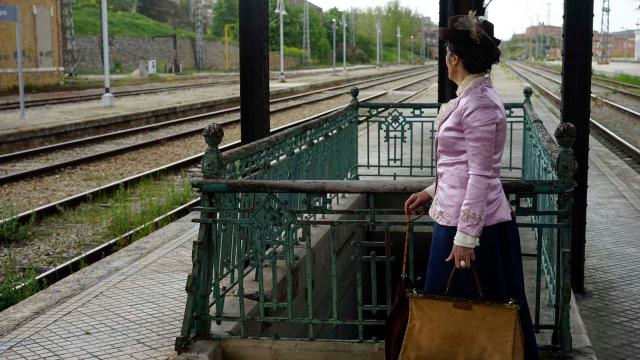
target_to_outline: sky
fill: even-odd
[[[526,27],[539,22],[547,23],[549,19],[552,25],[561,26],[564,0],[493,0],[490,4],[487,12],[489,20],[494,23],[496,36],[506,41],[515,33],[523,33]],[[640,18],[640,11],[635,9],[640,5],[640,0],[609,0],[610,14],[610,32],[626,29],[636,29]],[[313,3],[325,9],[336,7],[343,10],[353,7],[362,8],[384,5],[388,0],[309,0]],[[439,0],[400,0],[402,5],[413,9],[425,16],[430,16],[436,23],[439,15]],[[594,0],[594,30],[601,31],[601,11],[603,4],[603,0]]]

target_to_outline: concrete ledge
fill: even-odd
[[[228,339],[223,341],[205,340],[196,341],[190,348],[191,352],[179,355],[175,360],[242,360],[246,359],[257,360],[321,360],[328,359],[371,360],[384,359],[384,344],[376,343],[352,343],[329,341],[298,341],[276,340],[242,339]]]

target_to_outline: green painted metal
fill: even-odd
[[[359,148],[360,159],[365,159],[358,164],[360,176],[393,177],[433,177],[435,173],[435,154],[434,141],[436,130],[436,118],[439,104],[406,103],[397,104],[391,103],[360,103],[361,115],[360,127],[364,134],[366,145]],[[522,167],[522,149],[513,147],[513,138],[523,132],[524,109],[522,103],[506,103],[505,110],[508,120],[507,145],[503,158],[503,169],[505,178],[520,178]]]
[[[181,336],[176,340],[176,350],[181,351],[188,342],[197,337],[242,337],[275,337],[285,339],[330,339],[344,341],[378,341],[392,298],[398,263],[397,241],[391,234],[404,229],[402,209],[379,207],[376,200],[380,193],[406,192],[412,187],[401,180],[373,183],[357,179],[366,174],[383,178],[433,176],[433,122],[438,104],[358,104],[354,90],[354,101],[342,110],[323,118],[221,155],[212,144],[203,161],[203,179],[194,179],[193,184],[203,195],[198,240],[194,241],[193,270],[187,284],[188,297]],[[564,125],[555,133],[560,146],[555,144],[535,113],[527,94],[523,104],[507,104],[506,110],[510,120],[510,148],[502,170],[520,181],[505,181],[505,191],[515,203],[520,228],[536,231],[539,246],[535,317],[536,329],[553,329],[553,343],[565,351],[571,351],[571,336],[569,324],[570,280],[569,270],[571,189],[575,162],[571,151],[572,125]],[[433,225],[427,216],[411,225],[409,276],[416,282],[419,270],[414,267],[416,230]],[[539,323],[543,278],[549,290],[547,296],[555,310],[553,322],[546,324]],[[367,199],[346,208],[339,194],[362,193]],[[212,322],[237,324],[232,331],[224,334],[217,330]],[[514,136],[522,136],[523,148],[513,149]],[[358,146],[358,130],[365,134],[366,148]],[[384,241],[373,241],[368,236],[376,232],[383,233]],[[209,171],[207,160],[218,165],[218,171]],[[411,181],[416,190],[423,188],[422,184]]]

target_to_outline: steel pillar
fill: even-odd
[[[593,34],[593,16],[594,0],[565,0],[564,5],[563,44],[561,122],[570,122],[576,127],[577,135],[573,148],[578,166],[574,179],[577,184],[574,194],[572,220],[571,273],[572,285],[575,292],[584,292],[584,273],[587,194],[590,111],[592,44],[592,36],[584,34]]]
[[[270,130],[269,113],[269,64],[268,33],[269,2],[258,0],[239,0],[240,62],[240,93],[241,115],[241,143],[246,144],[268,136]]]

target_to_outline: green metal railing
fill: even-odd
[[[436,131],[436,120],[439,104],[402,103],[360,103],[361,114],[360,129],[363,133],[364,143],[359,149],[359,175],[364,176],[389,177],[433,177],[435,173],[435,147],[434,139]],[[502,166],[503,177],[514,178],[520,178],[522,169],[522,148],[514,148],[514,139],[522,137],[524,115],[523,103],[506,103],[505,108],[507,119],[507,136]]]
[[[430,151],[433,120],[417,120],[425,109],[436,109],[436,105],[359,104],[355,97],[349,106],[328,116],[223,154],[217,148],[222,136],[220,127],[209,126],[204,132],[209,147],[203,159],[203,177],[192,180],[202,195],[199,221],[200,231],[193,247],[193,268],[186,285],[188,296],[181,335],[175,342],[179,352],[194,338],[227,337],[274,337],[304,340],[321,339],[344,341],[379,341],[383,333],[384,319],[393,296],[394,282],[398,278],[403,219],[401,205],[383,200],[390,194],[406,194],[423,189],[427,183],[414,180],[357,180],[370,168],[378,176],[428,176],[433,171],[431,155],[417,159],[404,149],[394,154],[392,146],[403,146],[401,142],[411,143],[415,151]],[[569,271],[571,190],[575,164],[570,148],[576,132],[570,125],[562,125],[556,133],[560,147],[553,142],[532,108],[528,91],[523,105],[509,104],[511,149],[518,132],[521,136],[523,148],[510,150],[505,171],[520,171],[523,180],[504,181],[505,191],[514,202],[520,229],[531,228],[536,233],[537,251],[536,297],[534,322],[537,330],[553,329],[553,345],[570,352],[569,304],[571,296]],[[411,225],[409,274],[417,283],[424,274],[426,257],[425,242],[413,240],[427,238],[432,222],[426,216]],[[385,147],[367,142],[367,153],[382,149],[388,163],[370,162],[358,145],[358,136],[370,139],[368,128],[382,129],[381,138],[398,144]],[[543,277],[549,291],[549,304],[555,310],[551,323],[541,323],[540,313]],[[381,125],[380,118],[396,120],[395,135]],[[412,139],[423,137],[418,143]],[[367,109],[364,115],[358,109]]]

